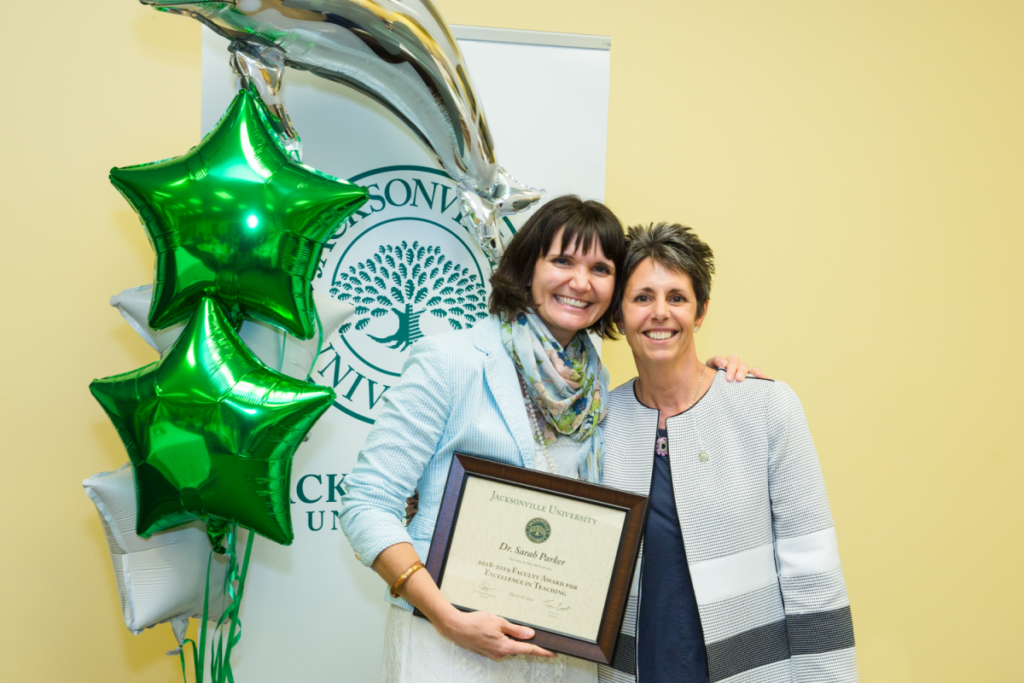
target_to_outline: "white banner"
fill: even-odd
[[[409,348],[422,337],[468,327],[486,315],[489,265],[459,221],[453,182],[437,168],[430,153],[404,125],[379,104],[343,86],[289,68],[284,93],[290,116],[302,138],[304,163],[370,188],[370,200],[327,246],[314,289],[354,304],[358,311],[325,347],[314,367],[313,380],[336,389],[337,400],[295,456],[292,479],[293,546],[282,547],[259,537],[255,544],[242,612],[243,636],[235,656],[237,679],[246,683],[293,681],[376,681],[380,666],[386,608],[384,582],[356,561],[337,521],[343,484],[389,388],[396,383]],[[547,189],[547,198],[568,193],[601,200],[604,194],[609,72],[609,50],[556,45],[602,45],[599,38],[453,26],[471,70],[479,99],[483,102],[500,162],[522,182]],[[213,127],[235,94],[235,80],[227,63],[227,41],[203,27],[202,133]],[[510,234],[526,217],[516,217],[505,226]]]

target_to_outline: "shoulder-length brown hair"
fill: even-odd
[[[563,253],[578,241],[584,253],[591,251],[596,239],[605,255],[615,266],[615,286],[611,304],[603,316],[587,330],[603,338],[615,338],[616,334],[613,319],[621,294],[622,284],[620,276],[625,252],[625,238],[621,223],[611,210],[601,203],[593,200],[584,201],[572,194],[553,199],[542,206],[531,216],[510,241],[500,262],[490,279],[492,290],[489,301],[489,312],[508,319],[533,308],[531,291],[532,277],[537,260],[547,254],[558,231],[564,227],[561,237],[561,249]]]

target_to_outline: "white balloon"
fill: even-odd
[[[179,645],[183,642],[189,617],[202,617],[208,563],[212,550],[204,524],[196,522],[152,535],[148,540],[136,535],[136,498],[131,465],[127,463],[117,470],[97,474],[83,481],[86,493],[95,504],[100,515],[108,545],[126,626],[135,634],[161,623],[170,621]],[[216,621],[221,616],[228,602],[222,592],[227,563],[225,556],[214,553],[209,572],[210,581],[208,619]]]
[[[307,379],[321,349],[319,332],[308,340],[301,340],[270,324],[252,319],[245,319],[238,334],[259,359],[270,368],[297,379]],[[152,294],[152,285],[144,285],[126,290],[110,298],[110,305],[117,308],[128,323],[146,342],[163,356],[180,335],[186,323],[182,323],[160,330],[155,330],[147,324]],[[314,292],[313,296],[318,314],[318,332],[322,329],[324,345],[354,311],[354,306]]]
[[[161,330],[152,329],[148,324],[148,319],[153,286],[149,284],[131,288],[123,291],[119,294],[111,297],[110,305],[117,308],[129,325],[142,337],[144,341],[158,352],[162,357],[166,350],[170,348],[180,335],[185,323],[177,324]]]

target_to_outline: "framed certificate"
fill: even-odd
[[[453,458],[426,566],[445,597],[463,611],[487,611],[536,630],[531,642],[554,651],[606,664],[610,663],[621,625],[647,507],[647,497],[457,453]]]

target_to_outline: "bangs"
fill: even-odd
[[[606,259],[617,265],[624,256],[625,250],[622,227],[601,219],[605,216],[578,214],[567,217],[561,237],[560,254],[573,251],[577,244],[582,254],[589,254],[598,243]],[[555,224],[549,224],[538,257],[545,255],[550,250],[558,231],[563,226]]]
[[[575,221],[571,223],[567,223],[562,234],[561,243],[561,254],[572,250],[573,246],[578,243],[583,253],[586,254],[590,252],[592,248],[598,231],[595,225],[584,224],[582,225]],[[602,243],[602,251],[605,247]]]

